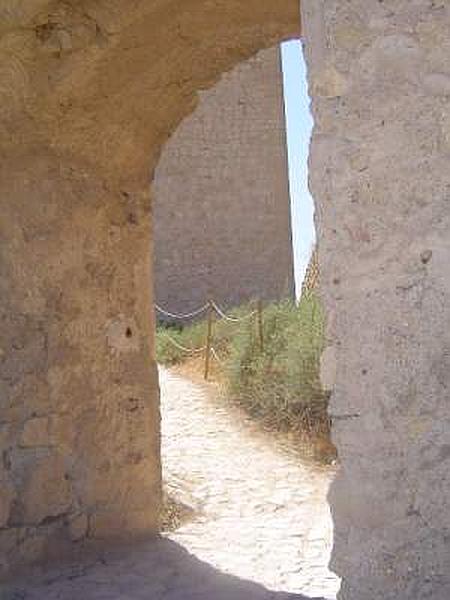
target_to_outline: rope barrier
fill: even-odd
[[[218,316],[224,320],[235,323],[239,323],[247,320],[257,315],[257,319],[256,323],[258,327],[261,350],[263,350],[263,335],[262,304],[259,300],[257,309],[242,317],[236,317],[226,314],[218,304],[211,299],[207,304],[192,312],[184,314],[173,313],[164,309],[155,303],[155,310],[164,315],[170,318],[179,320],[190,319],[199,315],[208,310],[208,327],[205,346],[200,348],[187,348],[178,342],[165,332],[161,332],[164,337],[176,348],[187,354],[196,354],[205,353],[205,366],[204,379],[208,379],[210,360],[211,355],[222,367],[224,363],[219,357],[215,349],[212,345],[213,333],[213,313],[215,312]]]
[[[187,353],[201,353],[205,351],[207,347],[195,348],[187,348],[183,346],[177,342],[170,336],[167,333],[163,332],[163,336],[169,340],[175,347]]]
[[[220,317],[230,322],[234,322],[236,323],[244,321],[250,318],[255,315],[257,311],[253,311],[245,316],[240,318],[227,315],[214,301],[212,301],[212,305],[215,310]]]
[[[168,317],[179,320],[184,320],[192,318],[201,314],[205,312],[209,308],[210,304],[208,303],[203,306],[189,313],[181,314],[173,313],[166,310],[161,307],[157,304],[155,304],[156,311]],[[245,316],[240,318],[231,316],[226,314],[221,308],[218,304],[212,301],[212,305],[217,314],[222,318],[230,322],[236,322],[236,323],[244,321],[254,316],[257,311],[253,311]]]
[[[192,318],[201,314],[209,308],[209,304],[208,303],[196,310],[189,313],[184,314],[180,314],[172,313],[163,309],[159,305],[155,304],[156,311],[164,315],[174,319],[183,320]]]
[[[216,351],[212,346],[211,349],[211,353],[212,355],[219,364],[219,365],[223,366],[224,364],[224,363],[219,357]]]

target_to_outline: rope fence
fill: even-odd
[[[262,304],[260,300],[257,303],[257,308],[246,315],[242,317],[237,317],[227,314],[213,299],[204,305],[188,313],[180,314],[166,310],[157,304],[154,305],[157,313],[174,320],[179,321],[190,320],[207,312],[208,317],[207,322],[206,345],[199,348],[188,348],[179,343],[168,334],[164,332],[163,335],[171,344],[179,350],[189,355],[205,353],[204,379],[208,380],[210,368],[210,360],[212,356],[220,366],[224,364],[212,344],[213,340],[213,332],[214,314],[226,321],[234,323],[242,323],[256,317],[260,346],[262,351],[264,346],[263,335],[263,327]]]
[[[176,320],[186,320],[191,319],[207,311],[209,307],[209,303],[208,303],[198,309],[186,314],[180,314],[172,313],[163,309],[156,303],[155,306],[156,311],[165,316],[172,318]]]
[[[168,334],[164,332],[163,335],[173,346],[182,351],[189,354],[200,353],[204,352],[206,350],[206,346],[199,348],[187,348],[180,344],[169,335]]]
[[[221,367],[222,365],[223,367],[224,363],[219,357],[214,347],[211,347],[211,354],[213,357]]]
[[[228,315],[213,301],[212,300],[212,305],[217,315],[227,321],[236,323],[245,321],[250,318],[254,316],[257,312],[256,310],[253,311],[243,317],[239,318]]]

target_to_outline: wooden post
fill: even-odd
[[[263,317],[262,312],[263,308],[262,306],[262,302],[259,298],[257,305],[257,309],[258,329],[260,348],[261,352],[265,351],[264,350],[264,345],[263,324]]]
[[[205,360],[204,379],[208,380],[210,364],[210,360],[212,340],[213,321],[214,309],[213,303],[210,299],[209,302],[208,320],[207,329],[206,345],[205,356]]]

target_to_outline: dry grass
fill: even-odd
[[[314,292],[305,293],[298,306],[288,301],[267,306],[264,311],[264,349],[261,350],[255,322],[251,320],[239,324],[219,321],[215,324],[213,344],[220,356],[221,366],[211,357],[211,380],[220,386],[224,403],[230,401],[241,408],[266,430],[287,434],[297,446],[302,448],[302,453],[322,462],[333,462],[336,458],[336,451],[330,439],[330,423],[328,415],[328,395],[322,390],[319,377],[319,365],[324,339],[324,316],[319,302]],[[163,330],[158,332],[157,355],[159,361],[167,365],[174,365],[178,372],[198,383],[203,382],[204,357],[189,358],[168,345]],[[204,344],[206,325],[203,321],[178,331],[169,332],[177,337],[178,342],[190,347],[197,347]],[[249,307],[241,307],[235,314],[247,314]]]
[[[194,518],[196,513],[192,507],[188,506],[173,496],[167,491],[167,490],[163,490],[163,497],[162,508],[160,512],[160,531],[166,533],[175,531],[186,522]]]

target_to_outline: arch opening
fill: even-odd
[[[0,206],[1,210],[0,477],[0,568],[2,575],[36,560],[59,560],[66,550],[83,552],[92,542],[113,545],[154,534],[161,494],[157,373],[154,358],[151,282],[151,204],[147,185],[165,142],[197,103],[197,91],[210,87],[222,73],[262,49],[298,35],[298,0],[170,0],[82,0],[78,3],[55,0],[4,1],[0,7]],[[343,466],[331,489],[331,502],[335,527],[333,569],[343,577],[342,599],[450,597],[448,538],[448,347],[448,287],[449,91],[449,8],[442,2],[303,0],[301,6],[315,122],[311,155],[310,186],[316,200],[323,301],[327,312],[327,345],[321,361],[322,379],[332,391],[333,432]]]
[[[197,90],[209,87],[221,72],[257,51],[297,32],[299,24],[297,1],[285,0],[275,7],[268,1],[247,3],[190,1],[176,8],[157,2],[135,2],[132,11],[127,2],[83,2],[81,6],[44,0],[39,3],[25,3],[21,9],[1,8],[0,52],[1,102],[2,218],[15,225],[1,232],[4,237],[2,305],[9,316],[2,332],[9,359],[2,363],[2,416],[1,449],[4,460],[0,474],[3,488],[0,509],[0,566],[5,575],[33,561],[51,561],[86,545],[116,543],[156,533],[161,491],[159,445],[158,382],[153,357],[152,299],[149,293],[151,211],[147,171],[153,172],[162,146],[182,118],[195,107]]]
[[[311,258],[314,232],[312,199],[308,191],[307,162],[311,128],[305,68],[299,40],[284,47],[284,63],[280,46],[264,50],[226,74],[212,89],[202,93],[196,110],[180,125],[163,150],[153,181],[154,256],[157,360],[160,364],[162,424],[162,459],[166,506],[164,524],[170,538],[182,544],[189,552],[220,569],[279,591],[334,598],[340,583],[327,569],[332,543],[332,523],[325,495],[336,468],[325,465],[335,460],[335,450],[329,438],[326,392],[319,387],[319,362],[323,339],[323,318],[318,295],[315,263],[304,276]],[[260,313],[262,327],[253,315],[258,300],[265,307]],[[217,309],[209,326],[207,318],[211,299]],[[228,439],[233,438],[233,453],[228,449]]]

